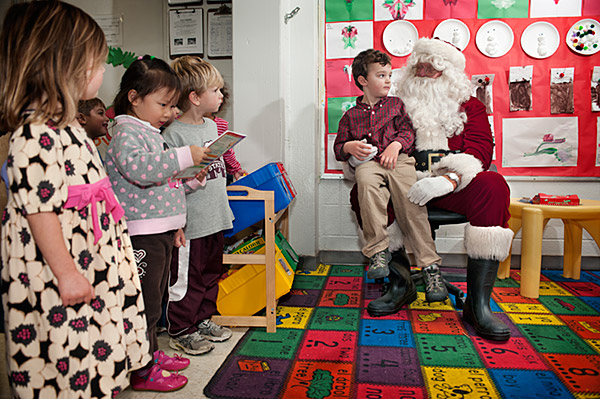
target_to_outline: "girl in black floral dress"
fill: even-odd
[[[104,34],[92,18],[79,9],[65,3],[54,1],[15,4],[7,11],[0,42],[0,131],[11,132],[8,160],[9,198],[2,220],[2,298],[5,314],[7,369],[13,395],[20,398],[41,397],[114,397],[128,385],[128,372],[150,362],[143,301],[133,252],[121,208],[113,193],[94,144],[75,121],[79,99],[93,98],[101,84],[107,50]]]

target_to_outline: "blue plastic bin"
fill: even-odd
[[[274,203],[275,213],[287,207],[295,196],[295,191],[287,174],[281,163],[270,163],[231,184],[253,188],[259,190],[274,192]],[[264,202],[259,200],[230,200],[229,204],[234,214],[233,228],[224,232],[225,237],[230,237],[242,230],[264,219],[265,215],[264,208]],[[237,192],[229,191],[228,196],[245,196],[244,192]]]

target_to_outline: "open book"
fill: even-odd
[[[246,135],[230,131],[226,131],[216,139],[206,146],[211,149],[207,156],[210,160],[205,161],[198,165],[192,166],[179,173],[176,177],[178,179],[186,179],[195,177],[198,173],[222,156],[225,152],[233,147],[247,136]]]

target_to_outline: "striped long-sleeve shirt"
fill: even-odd
[[[363,96],[359,96],[357,100],[357,104],[343,115],[340,121],[334,145],[334,153],[338,161],[347,161],[350,155],[343,151],[343,145],[349,141],[366,139],[368,143],[375,145],[378,149],[378,154],[374,159],[378,161],[381,155],[391,142],[396,141],[402,144],[401,152],[410,155],[414,149],[415,134],[413,126],[401,100],[396,97],[383,97],[373,108],[362,102]]]
[[[233,148],[231,148],[224,153],[222,157],[225,164],[226,169],[227,173],[234,175],[237,172],[242,169],[240,164],[235,155]],[[228,129],[228,122],[222,118],[216,117],[213,119],[217,126],[217,131],[219,136],[226,132]]]

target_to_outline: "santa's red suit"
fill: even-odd
[[[474,97],[461,105],[467,117],[463,132],[449,138],[439,137],[448,143],[440,147],[459,152],[447,155],[432,167],[432,175],[442,174],[450,170],[461,176],[460,184],[452,193],[430,200],[427,205],[456,212],[466,216],[469,222],[465,234],[465,245],[468,255],[477,258],[504,260],[508,254],[513,233],[507,228],[510,215],[508,209],[510,200],[508,184],[500,174],[488,170],[491,164],[494,143],[484,104]],[[360,214],[355,185],[351,193],[351,204],[361,225]],[[390,204],[388,210],[390,214],[389,223],[394,222],[393,209]],[[492,236],[496,236],[499,240],[491,240]],[[488,227],[488,229],[479,229],[474,227]],[[436,150],[440,148],[429,148],[426,150]]]
[[[451,151],[459,151],[459,154],[449,154],[434,165],[433,174],[442,174],[447,171],[453,171],[461,176],[461,181],[456,190],[444,196],[432,199],[428,204],[440,208],[453,211],[465,215],[469,222],[465,234],[465,245],[468,255],[477,258],[504,260],[508,254],[513,234],[508,229],[510,194],[508,185],[500,174],[488,170],[492,162],[493,140],[484,104],[472,96],[462,107],[467,115],[467,120],[463,132],[448,139],[448,146]],[[486,238],[490,235],[499,237],[499,242],[491,242]],[[488,227],[488,229],[480,229],[476,227]]]
[[[494,144],[485,105],[471,95],[470,81],[464,73],[466,57],[451,44],[435,39],[420,38],[415,44],[413,51],[395,84],[396,94],[403,100],[416,132],[416,150],[422,152],[434,152],[445,151],[450,153],[428,165],[428,169],[410,189],[407,196],[413,202],[456,212],[466,216],[468,220],[465,229],[464,245],[468,256],[467,267],[467,295],[463,317],[466,322],[473,325],[478,335],[488,339],[503,341],[510,337],[510,330],[492,314],[489,303],[499,263],[508,256],[514,232],[508,229],[510,194],[508,185],[501,175],[490,170]],[[390,290],[380,298],[371,302],[380,315],[388,314],[397,309],[409,283],[399,273],[395,273]],[[421,76],[424,69],[439,73],[434,76]],[[396,269],[404,267],[398,262]],[[356,212],[357,203],[352,201]],[[458,184],[451,184],[450,179]]]

